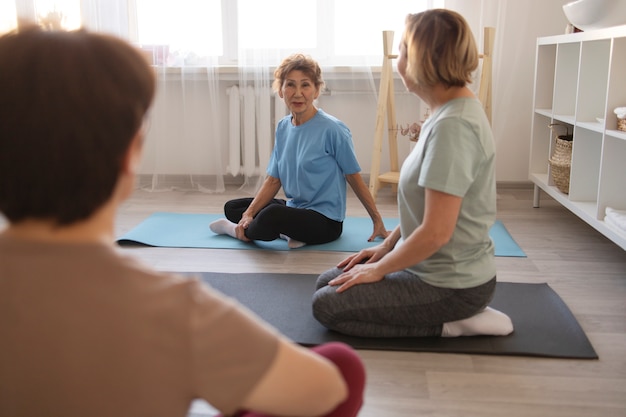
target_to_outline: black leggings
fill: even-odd
[[[332,220],[314,210],[293,208],[287,206],[285,200],[279,199],[273,199],[269,204],[259,211],[245,232],[246,237],[252,240],[269,241],[275,240],[282,234],[301,242],[308,244],[319,244],[331,242],[339,238],[342,232],[342,222]],[[241,198],[225,202],[224,209],[226,218],[233,223],[238,223],[241,219],[244,212],[249,206],[253,200],[252,198]]]

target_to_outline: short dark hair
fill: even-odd
[[[144,56],[127,42],[113,36],[85,31],[45,31],[35,27],[0,36],[0,211],[13,223],[28,219],[47,219],[62,226],[86,219],[110,198],[117,182],[124,155],[142,125],[155,93],[155,74]]]
[[[321,69],[318,63],[312,57],[298,53],[297,54],[293,54],[284,59],[274,72],[274,77],[273,88],[276,92],[280,91],[287,76],[291,71],[298,70],[305,74],[308,78],[309,77],[317,89],[321,90],[324,84]]]

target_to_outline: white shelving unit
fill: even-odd
[[[541,189],[626,251],[626,232],[608,225],[604,221],[606,206],[626,211],[626,132],[617,131],[617,118],[612,109],[626,105],[626,25],[607,29],[538,38],[537,42],[529,177],[535,185],[534,206],[539,207],[539,190]],[[553,152],[555,144],[554,134],[548,126],[553,123],[564,124],[573,133],[572,158],[569,194],[564,194],[554,185],[548,161]]]

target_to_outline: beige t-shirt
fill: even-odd
[[[278,335],[273,328],[260,322],[248,311],[195,279],[155,272],[120,254],[112,247],[97,244],[67,245],[27,242],[0,235],[0,417],[39,416],[116,416],[149,417],[186,415],[192,400],[202,398],[224,413],[233,413],[268,370],[277,353]]]

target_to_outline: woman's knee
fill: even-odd
[[[284,212],[285,206],[278,204],[269,204],[260,210],[255,217],[255,221],[268,227],[276,228],[284,218]]]
[[[321,274],[318,278],[316,284],[316,290],[313,296],[312,305],[313,316],[322,324],[328,328],[332,328],[334,322],[338,312],[337,310],[340,304],[338,299],[339,295],[336,291],[336,288],[328,285],[330,281],[338,276],[342,273],[342,269],[338,268],[332,268]]]
[[[327,286],[330,281],[342,273],[342,269],[338,268],[334,268],[330,269],[319,275],[316,282],[316,290],[317,290],[323,287]]]
[[[337,315],[338,299],[339,295],[333,287],[326,286],[319,289],[314,293],[312,303],[312,313],[314,318],[324,326],[333,330]]]
[[[232,222],[237,223],[240,221],[243,213],[248,207],[252,201],[252,198],[240,198],[238,199],[234,199],[227,201],[224,205],[224,212],[227,219]]]
[[[351,389],[358,392],[363,390],[365,382],[366,372],[363,362],[357,352],[347,344],[339,342],[330,342],[316,346],[312,348],[317,354],[326,358],[332,362],[338,367]]]

